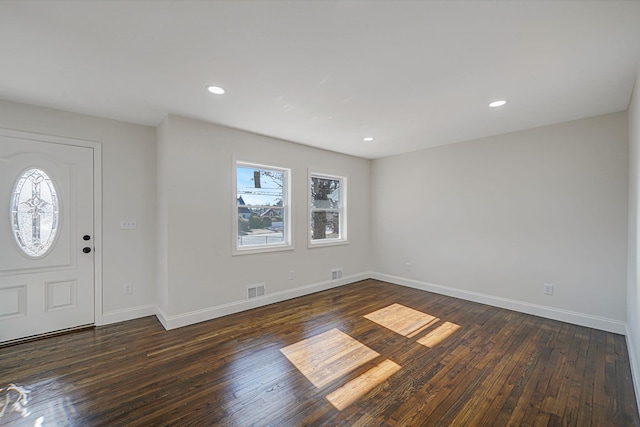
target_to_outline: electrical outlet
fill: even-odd
[[[296,271],[292,270],[290,271],[289,272],[289,280],[294,280],[295,276],[295,272]]]
[[[405,265],[405,271],[411,271],[412,269],[412,264],[410,262],[406,262]]]
[[[128,220],[122,220],[120,224],[120,229],[125,230],[133,230],[137,228],[137,224],[136,219],[130,219]]]
[[[543,287],[543,291],[545,295],[553,295],[553,285],[551,284],[544,284]]]
[[[133,286],[132,283],[128,282],[123,284],[123,293],[126,294],[132,294],[133,290]]]

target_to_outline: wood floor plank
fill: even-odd
[[[625,338],[617,335],[373,280],[368,280],[166,332],[154,316],[0,348],[0,425],[129,426],[412,426],[640,426]],[[29,396],[22,408],[19,390]],[[286,357],[287,349],[294,353],[293,362]],[[316,386],[306,375],[316,375]]]
[[[514,321],[508,325],[496,335],[500,338],[496,341],[502,344],[496,349],[496,353],[487,353],[485,365],[492,370],[491,378],[483,382],[472,399],[467,399],[465,404],[451,421],[451,425],[482,425],[486,416],[492,406],[500,407],[501,396],[498,394],[500,390],[504,385],[508,375],[509,370],[513,363],[513,357],[518,355],[517,349],[522,345],[527,336],[521,322]]]

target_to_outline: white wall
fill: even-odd
[[[470,299],[623,333],[626,319],[627,161],[627,131],[626,112],[612,114],[450,145],[372,161],[372,196],[373,264],[385,279]],[[546,296],[542,293],[544,283],[554,284],[554,296]],[[412,262],[412,271],[405,271],[405,262]]]
[[[253,300],[252,304],[263,304],[336,285],[359,278],[369,269],[370,252],[369,223],[369,161],[176,116],[169,116],[159,129],[158,168],[160,234],[167,233],[159,242],[159,283],[167,292],[167,307],[161,307],[161,321],[170,328],[252,307],[246,302],[247,286],[266,282],[268,295],[276,295],[274,299]],[[269,253],[232,256],[235,190],[232,186],[233,159],[292,168],[292,199],[293,233],[295,250]],[[348,229],[350,243],[346,245],[307,249],[308,168],[315,171],[347,176],[349,189],[348,209],[349,215]],[[329,283],[331,269],[343,267],[345,280]],[[295,280],[289,280],[289,270],[295,270]]]
[[[639,273],[640,216],[640,106],[640,69],[636,79],[635,87],[628,113],[630,150],[629,157],[629,215],[628,264],[627,311],[627,340],[638,406],[640,407],[640,281]]]
[[[103,266],[102,284],[103,288],[102,306],[103,322],[113,322],[153,314],[156,297],[156,237],[155,132],[154,128],[0,100],[0,127],[10,129],[100,142],[102,146],[103,238],[102,256]],[[137,230],[125,231],[119,229],[120,220],[137,219]],[[124,295],[122,291],[124,282],[133,282],[134,294]]]

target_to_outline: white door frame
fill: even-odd
[[[0,136],[3,136],[34,141],[90,148],[93,150],[93,183],[94,233],[94,324],[98,326],[103,324],[102,301],[102,187],[102,177],[101,164],[102,145],[100,142],[56,136],[16,130],[0,128]]]

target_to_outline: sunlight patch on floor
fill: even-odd
[[[346,334],[335,328],[282,348],[281,353],[317,388],[321,388],[345,376],[359,367],[381,355],[380,354]],[[367,319],[383,327],[411,339],[437,323],[441,320],[433,316],[397,303],[395,303],[363,316]],[[328,394],[326,398],[336,409],[343,410],[400,370],[401,366],[387,359]],[[415,342],[430,348],[436,346],[459,329],[459,325],[449,322],[444,322]]]
[[[423,345],[429,348],[432,348],[437,345],[452,334],[457,331],[460,327],[459,325],[449,322],[445,322],[423,337],[417,340],[418,343]]]
[[[401,369],[401,366],[388,359],[381,363],[326,396],[327,400],[338,410],[342,410],[353,403]]]
[[[321,388],[354,370],[365,363],[379,356],[378,353],[346,334],[334,328],[328,331],[283,348],[279,351],[316,387]]]
[[[396,303],[366,315],[364,317],[382,326],[406,337],[410,338],[415,336],[429,327],[439,320],[438,318]]]
[[[29,403],[29,395],[31,391],[21,386],[12,383],[4,387],[0,388],[0,393],[2,393],[2,397],[0,400],[0,418],[2,418],[6,413],[11,411],[19,413],[24,419],[30,415],[30,411],[27,407]]]

